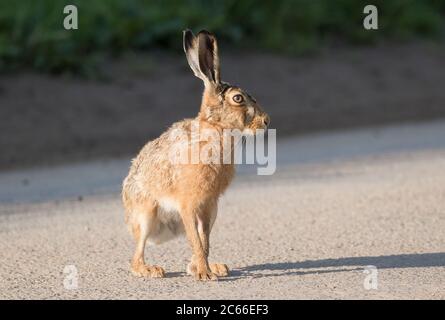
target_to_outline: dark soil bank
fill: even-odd
[[[192,117],[197,113],[202,85],[189,69],[183,56],[162,56],[158,53],[128,57],[110,65],[107,69],[111,81],[89,81],[80,79],[58,78],[34,74],[4,75],[0,77],[0,169],[80,160],[85,159],[135,154],[146,141],[157,136],[173,122],[186,117]],[[307,132],[406,121],[415,121],[445,117],[445,51],[442,45],[411,44],[407,45],[352,49],[331,49],[310,59],[253,53],[230,53],[222,57],[222,79],[247,89],[271,116],[271,127],[277,129],[278,136]]]

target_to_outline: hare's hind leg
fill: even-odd
[[[155,224],[157,223],[156,219],[157,219],[156,215],[157,207],[155,203],[148,199],[144,204],[134,207],[131,213],[130,225],[136,244],[136,248],[131,264],[131,270],[134,275],[141,277],[164,277],[165,273],[164,269],[158,266],[150,265],[146,265],[144,258],[145,245],[148,237]]]

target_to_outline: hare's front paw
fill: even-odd
[[[205,281],[210,280],[217,280],[217,274],[214,273],[212,269],[208,270],[206,268],[202,268],[199,272],[197,267],[194,263],[190,263],[187,267],[187,274],[191,275],[197,280]]]
[[[139,265],[137,266],[133,266],[131,270],[134,275],[139,277],[156,278],[161,278],[165,277],[165,271],[162,267],[156,266],[143,265]]]
[[[204,269],[203,271],[197,271],[194,275],[195,280],[204,281],[212,280],[213,281],[218,279],[216,274],[208,270]]]
[[[213,263],[209,264],[210,269],[212,272],[213,273],[220,277],[224,277],[229,275],[229,269],[227,265],[225,264],[216,263]]]

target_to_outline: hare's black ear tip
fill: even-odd
[[[197,34],[200,35],[198,34],[203,34],[209,36],[214,36],[213,33],[210,32],[204,29],[202,30]]]
[[[190,29],[187,29],[183,30],[183,35],[184,49],[186,50],[193,46],[193,42],[194,36],[191,30]]]
[[[188,40],[189,41],[194,38],[194,36],[193,32],[189,29],[185,29],[184,31],[183,29],[183,38]]]

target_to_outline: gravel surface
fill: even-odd
[[[425,149],[409,144],[410,136],[404,127],[374,132],[374,139],[384,145],[388,140],[383,138],[389,131],[395,142],[390,152],[384,148],[368,153],[361,151],[371,149],[380,143],[366,143],[365,132],[354,132],[290,140],[284,144],[289,150],[287,160],[297,149],[299,154],[311,154],[311,148],[321,147],[330,141],[340,147],[343,140],[354,153],[343,152],[344,157],[329,157],[333,152],[280,164],[276,174],[268,176],[239,175],[236,181],[220,201],[219,214],[211,237],[211,261],[227,263],[232,270],[231,275],[216,282],[197,282],[184,273],[191,253],[184,238],[146,249],[148,261],[166,268],[167,277],[163,279],[142,279],[133,277],[128,270],[134,244],[123,222],[123,212],[119,197],[115,192],[87,195],[82,198],[63,198],[36,202],[0,203],[0,298],[39,299],[178,299],[233,299],[280,298],[285,299],[318,298],[445,299],[445,141],[432,144],[425,128],[413,126],[410,131],[415,133],[417,141],[425,140]],[[65,289],[64,284],[70,268],[71,264],[77,269],[78,289]],[[368,290],[363,284],[371,275],[378,287]],[[443,136],[445,125],[434,124],[431,131]],[[376,266],[377,275],[364,273],[368,265]],[[0,175],[0,186],[7,182]]]

